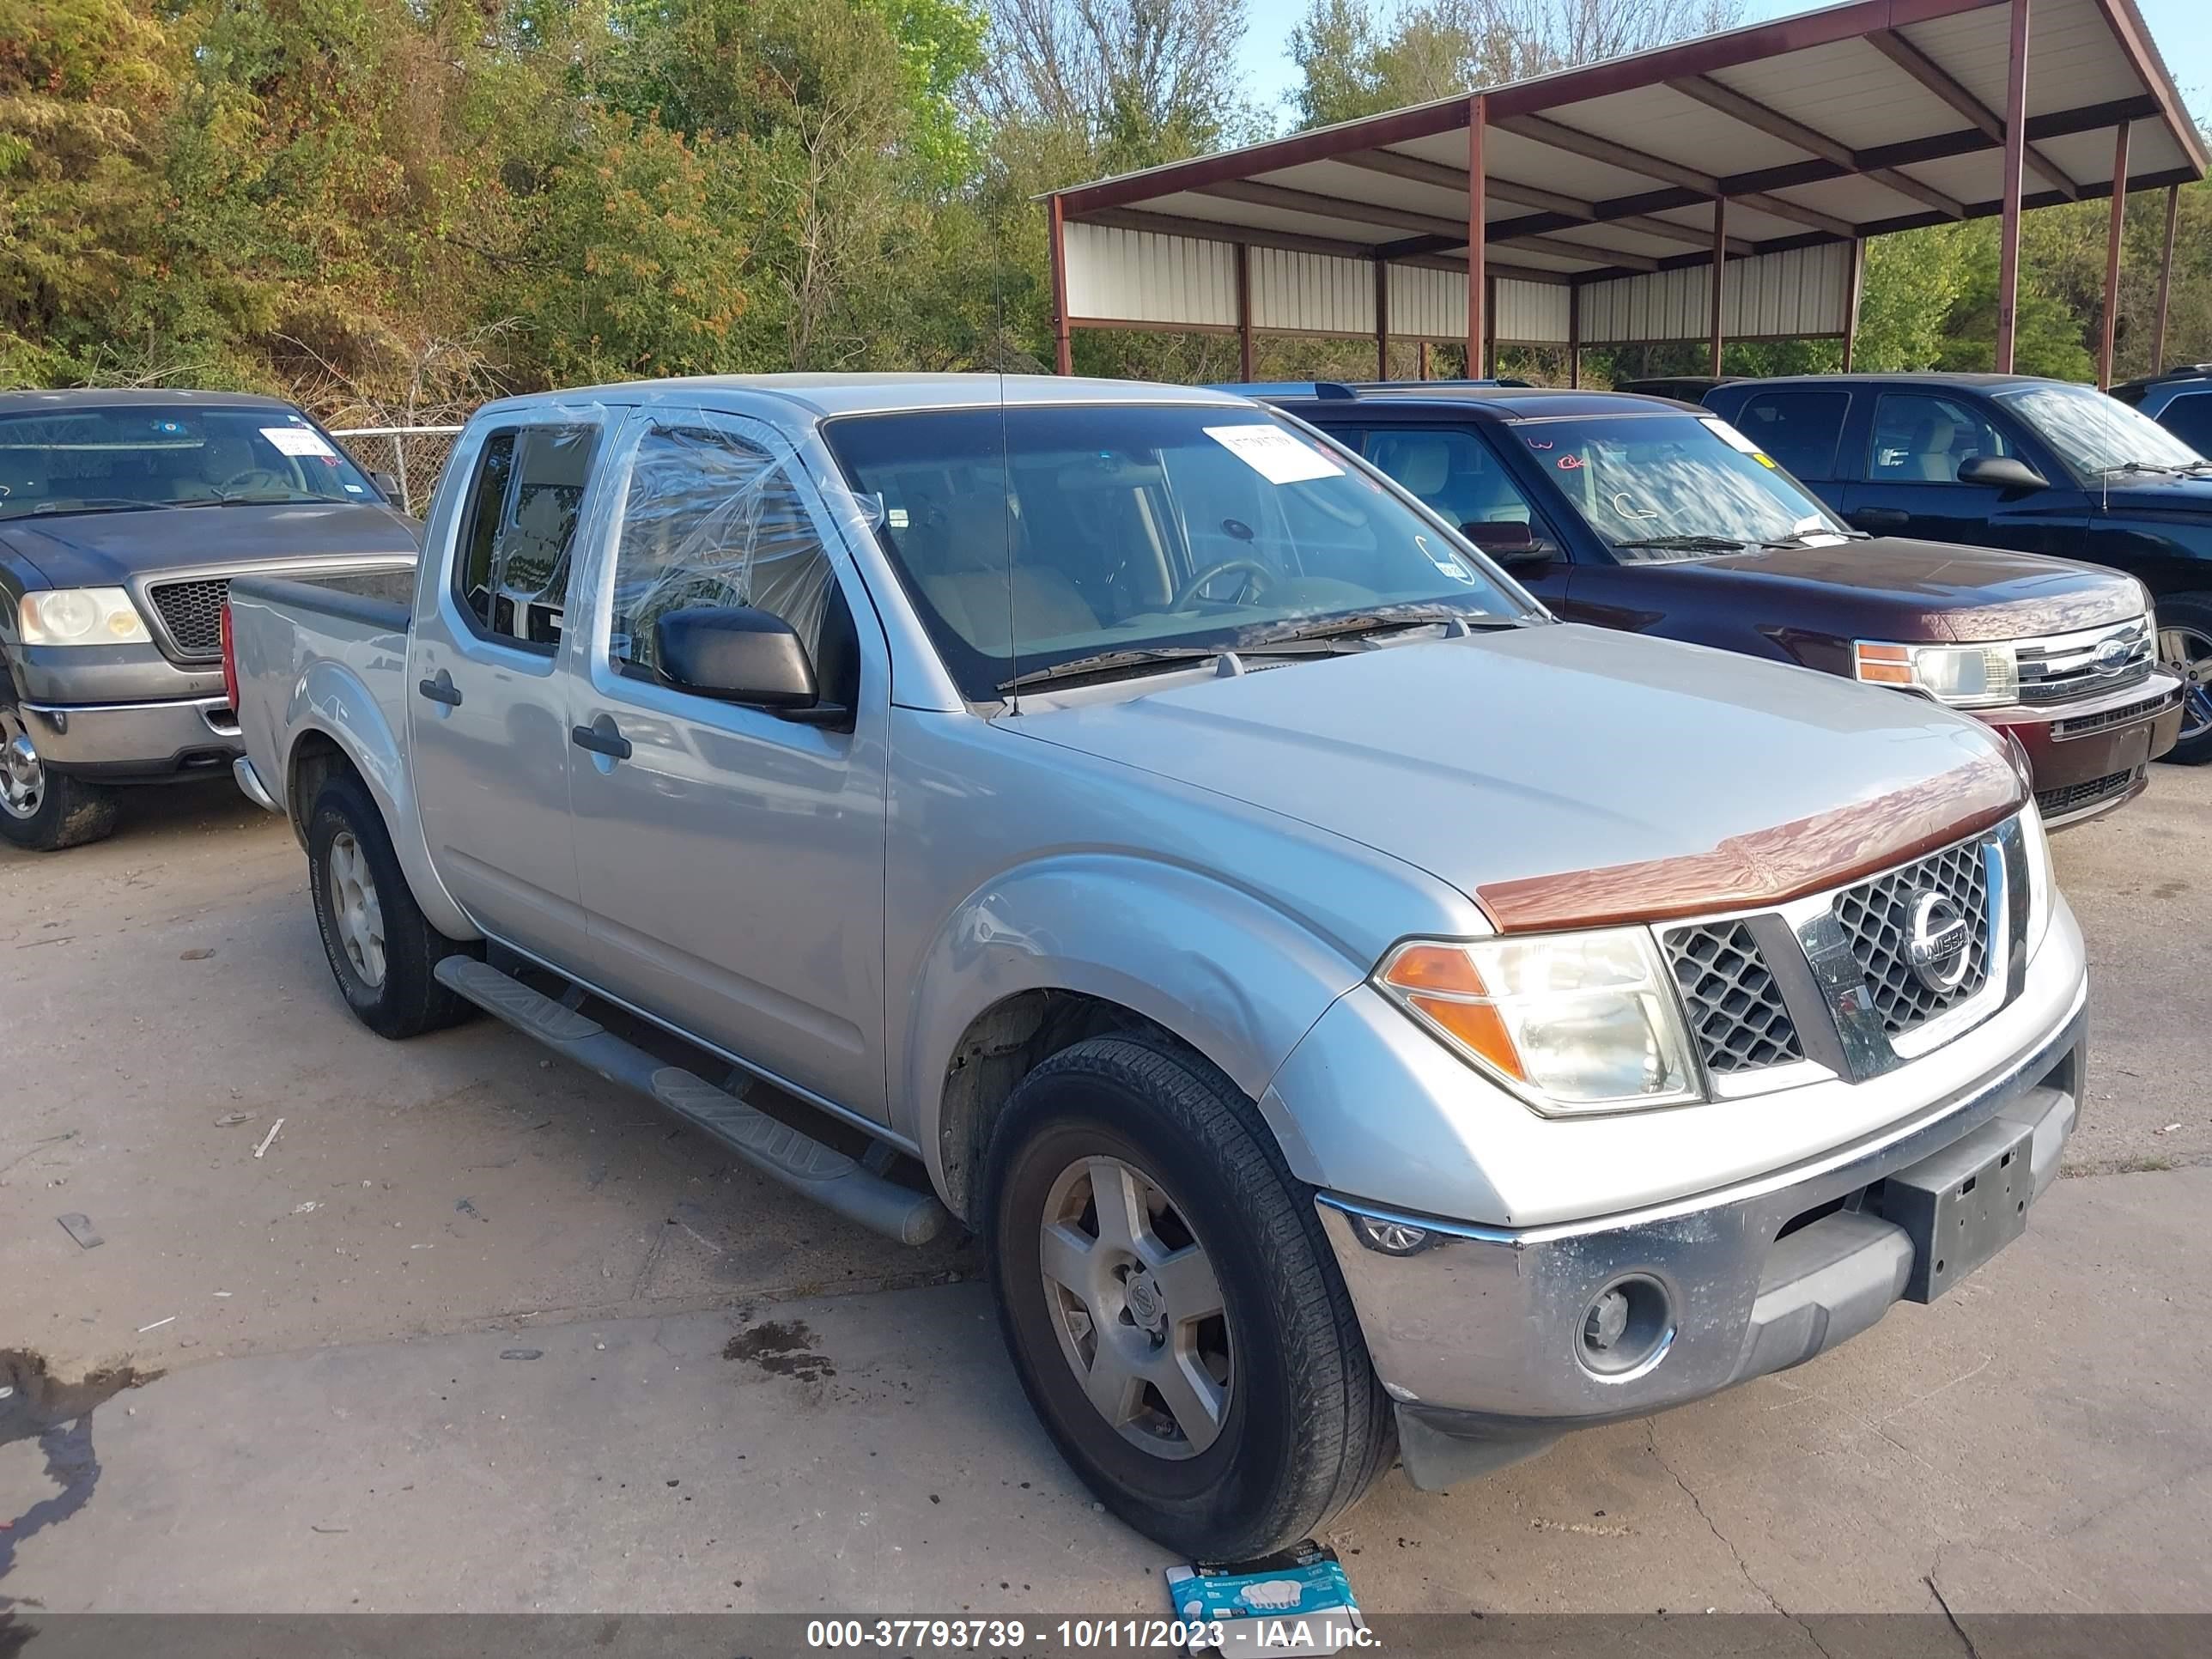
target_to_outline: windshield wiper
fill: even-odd
[[[1070,679],[1183,665],[1232,654],[1259,655],[1328,656],[1337,653],[1327,641],[1316,640],[1307,650],[1299,647],[1306,642],[1291,641],[1237,646],[1133,647],[1097,653],[1026,672],[999,684],[996,689],[1003,692]]]
[[[1615,541],[1610,544],[1616,550],[1647,550],[1693,552],[1731,552],[1742,550],[1755,544],[1751,540],[1700,534],[1683,534]]]
[[[2164,476],[2185,477],[2212,468],[2212,460],[2201,460],[2189,465],[2130,460],[2099,469],[2100,477],[2108,479],[2113,476],[2146,473]]]
[[[172,507],[173,503],[112,496],[64,497],[65,503],[43,502],[30,507],[29,514],[36,516],[58,516],[100,512],[166,509]]]
[[[301,492],[286,492],[282,494],[264,493],[228,495],[219,493],[213,496],[167,504],[182,509],[246,504],[284,504],[301,502],[319,502],[329,499]]]
[[[1524,626],[1524,618],[1468,612],[1453,606],[1425,602],[1374,608],[1352,615],[1333,617],[1259,632],[1233,648],[1242,652],[1265,649],[1278,644],[1345,639],[1382,631],[1457,622],[1472,629],[1506,629]]]
[[[1855,530],[1829,530],[1825,528],[1819,531],[1796,532],[1785,538],[1760,542],[1759,545],[1763,550],[1787,550],[1799,549],[1815,544],[1808,538],[1816,535],[1834,539],[1849,540],[1872,539],[1870,532]]]

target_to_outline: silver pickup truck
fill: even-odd
[[[408,1037],[481,1008],[696,1124],[766,1173],[894,1237],[917,1243],[954,1219],[981,1235],[1008,1348],[1034,1406],[1072,1465],[1131,1524],[1200,1559],[1248,1558],[1315,1532],[1398,1457],[1424,1488],[1498,1468],[1576,1426],[1648,1413],[1811,1358],[1907,1301],[1935,1299],[2020,1232],[2075,1123],[2084,1086],[2086,962],[2016,751],[1936,703],[1710,650],[1559,623],[1396,484],[1291,419],[1226,394],[1060,379],[803,377],[635,384],[496,403],[470,422],[433,503],[413,608],[256,578],[230,590],[246,792],[295,826],[327,954],[345,1001],[375,1031]]]

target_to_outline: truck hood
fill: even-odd
[[[1691,561],[1666,568],[1667,579],[1712,591],[1699,609],[1727,608],[1754,617],[1762,629],[1791,628],[1839,638],[1978,641],[2018,639],[2119,623],[2141,616],[2144,604],[2136,582],[2111,570],[2034,554],[1894,538],[1883,538],[1826,546],[1783,548]]]
[[[1980,802],[1987,821],[2021,799],[2020,784],[1988,729],[1927,701],[1717,650],[1562,623],[1454,641],[1428,641],[1176,684],[1133,696],[1047,706],[1029,702],[1003,728],[1265,808],[1397,857],[1477,899],[1550,878],[1669,863],[1711,873],[1717,860],[1735,867],[1735,896],[1748,902],[1818,889],[1952,826],[1958,804]],[[1721,884],[1678,894],[1668,914],[1720,907]]]
[[[2212,518],[2212,477],[2133,474],[2116,476],[2106,488],[2094,483],[2087,487],[2094,502],[2100,508],[2180,516],[2201,522]]]
[[[54,587],[126,585],[133,580],[168,571],[216,567],[228,570],[309,560],[359,556],[410,559],[419,552],[419,525],[382,505],[318,502],[227,506],[64,515],[0,521],[0,545],[10,550]]]

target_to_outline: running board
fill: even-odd
[[[455,954],[437,962],[435,977],[461,997],[609,1080],[646,1095],[718,1140],[762,1172],[864,1227],[908,1245],[921,1245],[936,1237],[950,1218],[936,1197],[884,1180],[875,1170],[745,1103],[741,1098],[679,1067],[665,1064],[587,1017],[473,957]]]

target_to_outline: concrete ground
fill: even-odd
[[[966,1246],[902,1251],[790,1197],[641,1103],[486,1022],[409,1045],[384,1044],[350,1021],[331,988],[301,887],[305,864],[283,827],[220,789],[139,797],[115,841],[49,860],[0,852],[0,1349],[18,1351],[0,1430],[0,1602],[64,1610],[896,1610],[1161,1613],[1164,1552],[1096,1510],[1036,1428],[1006,1364]],[[2057,841],[2058,868],[2095,957],[2095,1048],[2088,1117],[2026,1237],[1937,1305],[1899,1310],[1865,1338],[1802,1369],[1659,1419],[1577,1436],[1534,1462],[1442,1498],[1416,1493],[1395,1473],[1331,1534],[1370,1611],[2212,1611],[2212,1395],[2202,1386],[2212,1283],[2212,1118],[2203,1097],[2212,1041],[2191,947],[2212,931],[2212,772],[2160,769],[2145,800]],[[81,1213],[104,1242],[85,1249],[56,1222]]]

